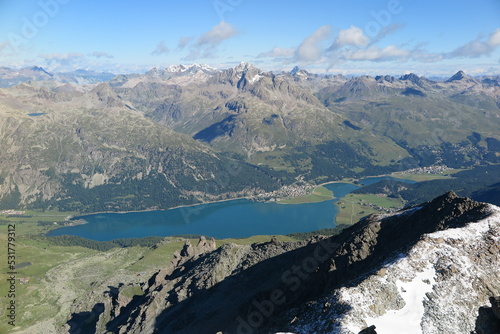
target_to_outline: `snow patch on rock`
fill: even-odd
[[[356,334],[365,328],[375,324],[377,333],[425,334],[446,333],[461,333],[468,334],[474,330],[480,306],[489,306],[488,296],[500,295],[500,271],[498,265],[500,261],[500,207],[490,206],[492,214],[486,218],[461,228],[455,228],[423,235],[419,241],[405,254],[401,254],[387,261],[384,267],[364,278],[359,284],[352,287],[345,287],[335,290],[332,294],[313,303],[306,314],[291,330],[297,333],[327,333]],[[325,305],[337,305],[328,309]]]
[[[435,284],[435,272],[433,268],[429,266],[424,271],[417,273],[414,279],[409,282],[401,280],[396,281],[397,290],[401,292],[405,305],[402,309],[389,311],[379,317],[368,318],[364,321],[371,325],[375,325],[377,330],[383,333],[393,332],[403,334],[421,334],[420,323],[425,311],[423,303],[426,297],[426,293],[431,292],[433,284]]]

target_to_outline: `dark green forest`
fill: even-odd
[[[109,241],[97,241],[84,238],[77,236],[67,235],[46,237],[42,235],[31,235],[26,238],[33,240],[43,241],[52,246],[78,246],[101,251],[107,251],[113,248],[121,248],[138,246],[145,247],[153,247],[163,240],[164,240],[164,237],[150,236],[152,237],[137,238],[117,239]]]

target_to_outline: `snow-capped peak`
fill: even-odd
[[[202,64],[194,63],[190,65],[179,64],[181,65],[172,65],[167,67],[164,71],[170,73],[175,73],[180,74],[188,71],[193,72],[203,71],[204,72],[213,72],[217,71],[217,69],[206,64]]]
[[[176,73],[180,73],[185,72],[188,68],[188,67],[182,64],[178,64],[180,65],[173,65],[169,66],[164,70],[165,72]]]
[[[245,72],[251,69],[258,69],[251,63],[246,62],[242,62],[237,66],[236,65],[235,70],[238,72]]]

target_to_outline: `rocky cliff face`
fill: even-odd
[[[493,333],[498,323],[489,304],[489,297],[500,295],[500,273],[497,266],[500,261],[500,208],[458,197],[453,193],[448,193],[428,203],[390,215],[369,217],[334,237],[317,237],[307,241],[294,243],[272,242],[247,246],[226,245],[212,251],[213,244],[203,239],[198,246],[187,245],[170,266],[156,273],[143,288],[145,294],[124,305],[118,317],[103,311],[97,332],[130,333],[273,333],[281,332],[304,333],[425,333]]]
[[[500,293],[500,272],[498,268],[500,261],[500,209],[492,208],[492,216],[461,227],[448,227],[447,229],[421,235],[417,242],[405,252],[395,254],[360,278],[334,290],[326,296],[317,300],[311,304],[291,312],[300,312],[301,317],[291,329],[295,333],[356,333],[369,326],[375,326],[378,333],[451,333],[497,333],[500,323],[492,318],[484,322],[485,313],[480,310],[489,306],[489,298]],[[344,307],[325,307],[325,305],[340,305]],[[410,212],[405,215],[414,215],[418,212]]]

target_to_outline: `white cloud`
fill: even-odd
[[[332,50],[344,47],[345,46],[350,46],[363,47],[367,46],[369,42],[369,38],[364,34],[363,30],[355,26],[351,26],[350,28],[342,30],[339,32],[333,44],[330,48]]]
[[[300,62],[312,62],[320,60],[323,54],[322,42],[330,36],[331,32],[330,26],[322,26],[312,34],[305,39],[300,45],[295,52],[295,59]]]
[[[377,62],[387,61],[398,60],[404,61],[408,59],[410,55],[410,51],[402,49],[392,45],[384,48],[381,48],[374,46],[364,49],[359,50],[355,49],[346,50],[342,53],[341,57],[346,60],[365,61],[365,60]]]
[[[160,41],[157,45],[156,49],[152,51],[151,55],[155,55],[160,56],[158,55],[166,54],[170,51],[168,47],[166,45],[164,41]]]
[[[94,51],[96,52],[92,52],[91,56],[98,58],[114,58],[114,56],[105,52],[104,52]]]
[[[384,26],[372,39],[370,43],[370,44],[374,44],[381,40],[387,36],[397,31],[402,29],[406,25],[398,23],[397,23],[392,24],[387,26]]]
[[[484,55],[492,52],[494,48],[493,48],[487,43],[482,42],[475,40],[477,41],[472,41],[460,47],[449,53],[448,57],[452,58],[459,57],[474,58],[478,58]]]
[[[55,53],[40,55],[40,57],[45,59],[48,60],[68,60],[77,58],[81,58],[84,56],[80,53],[73,52],[71,53],[63,53],[65,54],[57,53],[58,52]]]
[[[500,28],[499,28],[493,32],[490,36],[488,40],[488,44],[492,46],[499,46],[500,44]]]
[[[178,49],[183,49],[192,41],[193,37],[181,37],[179,40],[178,45]]]
[[[364,40],[360,38],[362,32],[357,30],[355,26],[340,32],[331,48],[328,50],[333,52],[329,54],[331,64],[336,64],[340,61],[370,61],[374,62],[397,61],[403,62],[411,60],[423,63],[432,63],[441,61],[445,59],[458,58],[478,58],[484,56],[489,55],[500,46],[500,29],[496,30],[489,35],[488,39],[480,38],[469,42],[461,46],[450,52],[444,53],[432,53],[421,48],[422,44],[418,45],[412,49],[407,49],[392,45],[383,48],[376,46],[369,46],[361,49]],[[399,28],[397,25],[383,32],[383,36]],[[378,41],[378,37],[370,43],[367,45],[371,45]],[[341,46],[348,46],[345,48],[338,50]]]
[[[295,54],[296,48],[284,48],[276,47],[271,50],[267,52],[263,52],[256,57],[268,57],[283,58],[287,58],[291,57]]]
[[[443,54],[437,53],[431,53],[424,51],[417,51],[412,50],[411,53],[411,59],[424,63],[432,63],[440,61],[444,59],[444,58]]]
[[[296,48],[284,48],[276,47],[269,51],[261,53],[256,58],[262,58],[266,57],[273,58],[274,62],[285,64],[289,64],[294,62],[310,64],[322,64],[332,66],[336,66],[347,61],[364,61],[379,62],[392,61],[396,60],[401,62],[411,60],[426,63],[436,62],[443,59],[443,55],[438,53],[429,53],[421,48],[420,44],[412,49],[407,49],[401,46],[392,45],[384,47],[374,46],[380,39],[402,28],[402,24],[393,24],[383,28],[372,40],[367,36],[361,28],[354,26],[339,31],[334,41],[329,48],[325,49],[323,43],[331,34],[331,30],[329,26],[323,26],[309,36]]]
[[[40,55],[39,57],[45,60],[50,70],[61,71],[71,70],[84,67],[82,65],[86,61],[84,54],[73,52],[60,54],[62,53],[55,53]]]
[[[445,66],[458,66],[454,64],[447,64],[445,60],[453,58],[477,58],[490,55],[500,47],[500,27],[488,35],[469,42],[450,52],[430,52],[424,48],[426,43],[409,42],[405,44],[393,45],[379,45],[380,40],[395,31],[401,29],[404,25],[394,24],[383,29],[373,38],[367,37],[363,30],[355,26],[339,31],[334,41],[328,49],[323,48],[324,41],[330,36],[330,26],[323,26],[306,38],[297,49],[276,47],[269,51],[261,53],[257,56],[261,58],[268,57],[278,64],[289,64],[294,62],[303,63],[307,65],[328,66],[328,69],[344,65],[351,66],[355,62],[359,64],[363,62],[379,63],[388,62],[409,64],[410,60],[416,64],[429,64],[433,63]],[[466,65],[461,63],[460,68]]]
[[[185,58],[187,60],[194,60],[200,58],[213,58],[218,46],[223,42],[228,39],[238,34],[238,30],[229,23],[222,21],[210,30],[200,36],[194,45],[192,45],[190,52]]]
[[[231,24],[224,21],[222,21],[218,24],[209,31],[205,33],[198,39],[197,44],[202,45],[217,46],[223,41],[232,37],[238,33],[237,29],[232,26]]]
[[[481,40],[481,38],[469,42],[464,45],[457,48],[451,52],[445,55],[448,58],[478,58],[484,56],[490,55],[500,44],[500,28],[490,34],[489,39],[486,41]]]
[[[10,42],[5,41],[5,42],[0,43],[0,53],[9,46],[10,46]]]

